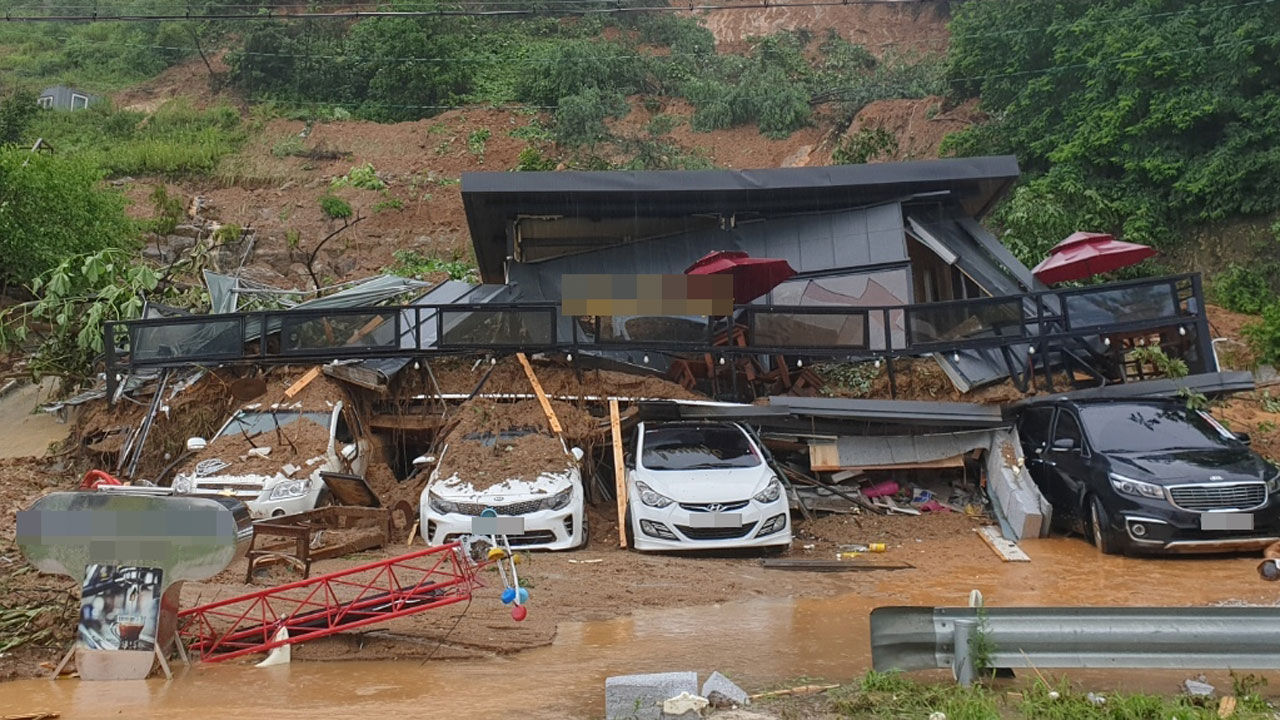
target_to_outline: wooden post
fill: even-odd
[[[622,549],[627,547],[626,532],[626,511],[628,500],[624,465],[623,460],[623,447],[618,402],[616,398],[611,398],[609,402],[610,421],[613,449],[616,490],[619,539],[619,545]]]
[[[562,429],[552,407],[525,354],[517,352],[517,357],[522,365],[546,416],[551,430],[558,435],[562,434]]]

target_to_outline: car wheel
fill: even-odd
[[[763,550],[763,555],[767,557],[776,557],[784,555],[790,548],[790,545],[775,545],[773,546],[766,546]]]
[[[1090,499],[1090,523],[1093,543],[1101,553],[1111,555],[1120,554],[1121,550],[1118,539],[1114,531],[1110,526],[1110,517],[1100,500],[1093,495]]]

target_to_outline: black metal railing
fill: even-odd
[[[750,305],[736,306],[733,318],[608,317],[563,318],[557,303],[476,303],[272,311],[146,319],[106,324],[104,340],[109,378],[124,369],[244,362],[326,362],[333,360],[479,352],[576,352],[581,349],[646,351],[675,353],[766,354],[864,358],[1026,346],[1041,347],[1066,340],[1179,326],[1195,335],[1202,365],[1212,357],[1199,274],[1192,274],[1026,294],[908,305],[871,307]]]

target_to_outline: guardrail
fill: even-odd
[[[930,607],[884,607],[873,610],[870,620],[873,667],[878,671],[951,668],[958,682],[969,685],[983,668],[1102,668],[1241,669],[1280,670],[1280,607],[1192,607],[1168,608],[1052,607],[994,608]]]
[[[564,318],[557,303],[471,303],[272,311],[158,318],[105,324],[104,343],[109,379],[123,366],[130,369],[237,362],[325,362],[336,359],[481,352],[620,350],[727,355],[777,354],[857,359],[1032,346],[1046,349],[1057,343],[1109,334],[1145,332],[1175,326],[1194,334],[1198,356],[1192,372],[1214,370],[1199,274],[1016,295],[898,306],[851,307],[845,306],[739,305],[731,322],[741,335],[729,339],[730,318]]]

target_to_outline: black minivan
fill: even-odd
[[[1062,398],[1028,404],[1018,413],[1018,428],[1029,473],[1054,508],[1054,524],[1089,536],[1102,553],[1184,553],[1253,550],[1280,540],[1280,470],[1248,448],[1248,436],[1233,434],[1204,411],[1189,409],[1185,401],[1172,399],[1077,400]]]

